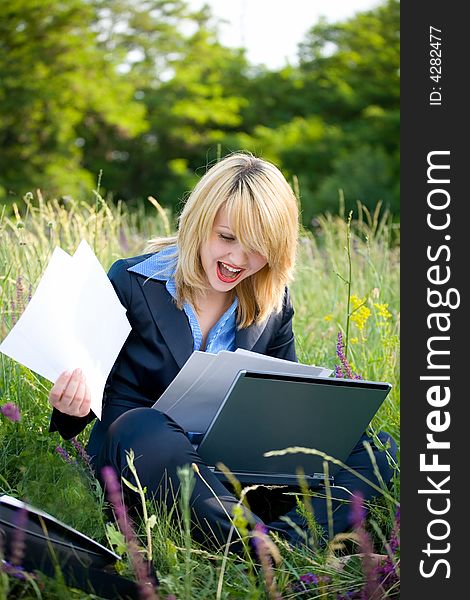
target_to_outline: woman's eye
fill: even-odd
[[[228,236],[225,235],[220,233],[219,236],[222,239],[229,242],[234,241],[235,238]]]

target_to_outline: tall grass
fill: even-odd
[[[336,354],[337,331],[346,331],[349,305],[350,323],[348,344],[350,361],[354,370],[367,380],[388,381],[393,385],[391,392],[375,421],[376,425],[399,439],[399,334],[400,318],[399,295],[399,251],[397,226],[386,211],[381,215],[378,209],[372,216],[363,205],[358,204],[357,214],[350,224],[344,215],[324,215],[317,218],[315,233],[305,232],[301,239],[295,279],[291,288],[295,310],[294,330],[299,361],[331,367],[338,362]],[[348,303],[350,296],[360,301],[360,307],[354,311],[354,302]],[[351,273],[349,277],[348,243],[351,255]],[[352,291],[348,295],[348,280]]]
[[[335,352],[338,331],[348,332],[348,357],[356,371],[366,379],[391,381],[394,390],[374,420],[373,429],[384,429],[399,439],[399,385],[398,362],[399,309],[399,250],[396,227],[386,213],[370,214],[359,205],[351,224],[343,214],[318,216],[314,233],[304,232],[301,239],[296,276],[291,288],[295,309],[294,328],[299,360],[332,368],[338,362]],[[118,539],[115,527],[106,523],[101,488],[91,477],[72,444],[48,432],[49,412],[47,397],[51,384],[0,354],[0,407],[12,401],[22,413],[21,422],[13,423],[0,415],[0,491],[25,499],[99,541],[106,543]],[[56,245],[72,254],[82,239],[87,239],[106,270],[117,258],[139,254],[150,237],[168,232],[168,220],[158,207],[154,213],[128,212],[124,205],[110,206],[95,193],[95,203],[89,205],[71,200],[45,202],[40,195],[26,198],[25,208],[14,207],[12,216],[0,215],[0,338],[4,337],[24,309]],[[268,587],[262,568],[253,567],[253,557],[237,558],[224,552],[210,553],[195,544],[188,536],[187,522],[177,523],[158,506],[149,505],[149,514],[158,516],[152,524],[153,555],[160,582],[159,594],[162,599],[173,593],[178,598],[266,598],[278,594],[285,598],[340,598],[360,591],[364,585],[360,562],[350,561],[340,566],[334,561],[335,547],[291,549],[279,538],[277,544],[283,559],[270,576]],[[0,568],[0,599],[15,590],[25,598],[60,598],[52,581],[41,587],[7,577]],[[393,524],[390,514],[395,508],[382,499],[373,508],[373,520],[369,523],[378,551],[385,552]],[[143,546],[148,542],[149,528],[145,522],[138,534]],[[316,539],[315,523],[301,501],[298,510],[306,510],[312,537]],[[58,446],[68,452],[72,462],[66,462],[57,450]],[[395,586],[383,591],[382,598],[397,595]],[[79,591],[68,591],[71,597],[88,597]],[[87,429],[78,439],[85,444],[88,434]],[[398,486],[391,492],[397,496]]]

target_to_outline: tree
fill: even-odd
[[[145,108],[133,100],[134,88],[116,70],[116,59],[98,45],[97,34],[90,26],[96,15],[93,5],[83,0],[49,0],[12,0],[2,3],[0,25],[0,161],[2,165],[0,176],[0,191],[7,198],[17,198],[34,186],[56,195],[76,194],[93,187],[93,175],[82,168],[83,140],[77,133],[77,127],[91,115],[97,115],[108,126],[119,130],[122,135],[133,136],[145,129]]]
[[[322,20],[312,28],[299,48],[300,68],[287,67],[277,72],[260,73],[248,84],[252,94],[245,123],[252,126],[225,139],[226,147],[245,148],[263,154],[280,165],[289,177],[298,176],[304,222],[307,226],[318,212],[338,209],[338,189],[344,190],[348,210],[354,208],[357,198],[372,209],[380,198],[395,213],[399,212],[399,7],[397,0],[388,0],[385,4],[365,13],[360,13],[345,22],[330,24]]]
[[[338,184],[345,192],[346,197],[353,204],[358,197],[371,207],[381,197],[395,213],[399,212],[399,96],[400,92],[399,75],[399,34],[400,28],[398,0],[388,0],[383,4],[370,11],[360,13],[343,23],[328,24],[323,21],[313,27],[299,48],[300,68],[305,77],[305,93],[315,99],[315,108],[328,123],[334,123],[342,128],[343,134],[341,147],[336,155],[332,156],[331,171],[326,180],[319,182],[321,206],[326,202],[327,197],[333,197],[333,187]],[[373,172],[380,167],[381,173]],[[354,166],[355,160],[362,163]]]
[[[104,172],[104,186],[116,191],[127,201],[138,201],[150,194],[157,196],[161,203],[175,207],[186,191],[191,188],[197,178],[194,173],[204,162],[216,159],[218,142],[226,133],[243,127],[241,112],[247,101],[240,92],[244,87],[248,65],[243,52],[222,47],[217,38],[217,28],[212,25],[210,12],[190,12],[183,2],[145,2],[146,10],[141,7],[142,3],[122,0],[116,4],[106,2],[107,18],[120,23],[120,30],[115,34],[110,26],[105,43],[126,61],[128,79],[134,82],[140,100],[146,107],[148,130],[135,138],[129,139],[120,138],[99,122],[82,132],[86,143],[85,166],[98,165]],[[150,44],[148,33],[149,29],[155,32]],[[175,9],[169,17],[169,4]]]
[[[399,2],[393,0],[341,23],[321,22],[312,27],[299,49],[300,64],[273,71],[248,64],[243,50],[227,49],[219,43],[217,25],[207,7],[193,11],[185,0],[15,0],[3,5],[0,26],[0,158],[2,165],[0,188],[20,194],[36,186],[58,195],[75,194],[83,187],[89,192],[99,171],[103,170],[102,188],[127,201],[138,202],[150,194],[174,208],[193,185],[201,167],[232,150],[249,150],[274,161],[293,182],[294,175],[299,182],[305,225],[321,210],[337,208],[338,188],[342,188],[350,209],[358,197],[371,208],[380,197],[396,214],[398,206],[399,150]]]

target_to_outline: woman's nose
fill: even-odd
[[[245,268],[248,262],[248,254],[244,248],[238,243],[236,247],[231,249],[230,256],[230,262],[235,266]]]

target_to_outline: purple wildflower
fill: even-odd
[[[379,580],[383,589],[387,590],[398,585],[400,579],[398,565],[398,561],[396,556],[399,551],[400,543],[399,537],[400,527],[400,507],[397,511],[389,542],[390,553],[379,567],[377,572]]]
[[[10,547],[10,561],[13,566],[20,567],[22,563],[25,552],[25,530],[28,518],[28,511],[24,506],[16,510],[14,522],[15,528]]]
[[[12,323],[12,325],[15,325],[17,320],[16,315],[16,306],[14,301],[12,299],[10,303],[11,307]]]
[[[390,549],[392,554],[395,555],[400,546],[400,538],[399,540],[400,532],[400,507],[398,507],[395,518],[395,522],[392,531],[389,543]]]
[[[251,538],[251,543],[257,555],[258,555],[258,551],[262,536],[264,535],[268,535],[269,531],[266,525],[262,523],[256,523],[254,529],[255,534]]]
[[[362,494],[357,491],[353,496],[351,502],[349,519],[353,529],[359,529],[363,527],[366,515],[366,512],[363,501],[364,500]]]
[[[337,355],[340,360],[344,370],[345,375],[352,380],[353,374],[351,368],[346,358],[344,351],[344,344],[342,334],[339,330],[338,334],[337,339],[336,351]]]
[[[353,372],[349,363],[345,355],[343,337],[341,332],[339,330],[337,338],[336,352],[342,366],[335,366],[336,377],[338,377],[361,380],[362,378],[361,376]]]
[[[8,575],[20,580],[24,581],[30,577],[36,577],[32,574],[27,574],[23,567],[11,564],[10,562],[3,560],[0,564],[0,570],[2,570]]]
[[[129,249],[129,245],[126,234],[123,228],[121,228],[119,232],[119,243],[122,250],[127,253]]]
[[[381,586],[385,591],[397,585],[400,579],[397,567],[389,556],[387,556],[383,563],[377,568],[377,576]]]
[[[281,596],[277,588],[274,576],[273,565],[273,559],[268,542],[268,529],[263,523],[257,523],[254,528],[254,531],[252,539],[254,548],[260,562],[264,577],[266,589],[271,600],[281,600]]]
[[[299,580],[304,584],[307,585],[317,585],[319,581],[319,577],[313,573],[310,572],[300,576]]]
[[[74,463],[73,462],[73,461],[69,454],[63,447],[59,445],[59,446],[56,447],[56,451],[61,457],[64,461],[70,464]]]
[[[83,462],[88,471],[94,476],[94,471],[92,467],[90,457],[81,443],[74,437],[70,440],[77,453]]]
[[[16,281],[16,299],[18,307],[18,309],[21,313],[24,306],[24,289],[23,280],[21,276],[19,276]]]
[[[12,402],[8,402],[0,407],[0,413],[12,422],[19,422],[21,419],[21,414],[19,409],[17,405]]]
[[[102,476],[106,486],[108,498],[113,507],[119,527],[126,540],[130,540],[134,538],[134,533],[131,527],[126,507],[121,496],[121,488],[115,472],[113,468],[108,466],[102,469]]]
[[[140,552],[135,533],[132,527],[122,495],[121,487],[114,469],[110,466],[105,466],[101,472],[106,487],[108,498],[113,507],[119,528],[126,541],[129,555],[137,580],[139,589],[139,595],[142,600],[158,600],[159,597],[155,590],[154,583],[148,573],[148,570]]]
[[[305,574],[300,576],[298,582],[291,586],[292,591],[299,595],[299,597],[310,597],[310,595],[306,596],[313,591],[313,586],[319,586],[326,585],[331,583],[331,577],[327,575],[317,575],[311,572]]]
[[[364,498],[360,492],[356,492],[353,496],[351,504],[350,520],[357,538],[359,548],[362,555],[362,565],[365,581],[361,594],[361,600],[377,600],[380,596],[380,586],[377,581],[378,577],[378,570],[372,556],[373,552],[373,546],[371,538],[365,528],[365,521],[366,511],[363,504]]]
[[[0,560],[0,570],[10,576],[23,581],[32,578],[36,578],[35,574],[27,573],[21,565],[25,552],[25,529],[28,513],[26,508],[22,507],[15,513],[14,520],[15,530],[10,545],[10,560]],[[5,554],[1,536],[0,538],[0,556]]]

